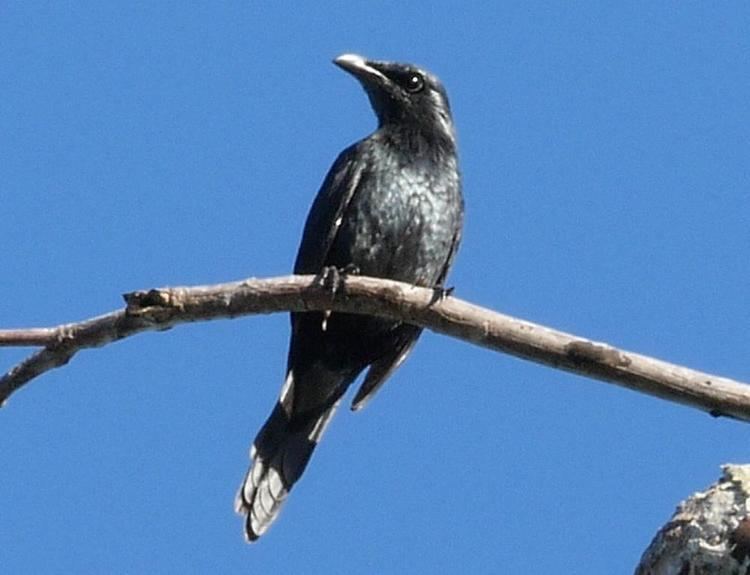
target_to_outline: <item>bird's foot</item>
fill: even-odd
[[[335,266],[328,266],[322,269],[319,275],[321,284],[330,294],[332,299],[336,296],[339,291],[344,289],[346,276],[359,274],[359,268],[354,264],[350,263],[342,268],[338,268]],[[329,319],[332,313],[331,310],[324,310],[320,328],[323,332],[327,331]]]
[[[321,285],[333,296],[338,290],[339,285],[341,281],[339,269],[334,266],[325,266],[319,274],[319,280]]]
[[[342,268],[339,268],[335,266],[327,266],[323,268],[319,275],[322,286],[328,290],[334,297],[339,291],[343,289],[346,276],[353,275],[358,275],[360,270],[355,264],[350,263]]]
[[[343,275],[360,275],[360,269],[357,265],[353,263],[349,263],[340,270]]]
[[[441,286],[433,288],[433,295],[430,302],[430,305],[441,302],[451,296],[455,290],[455,286],[451,286],[447,288]]]

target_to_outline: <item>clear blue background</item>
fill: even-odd
[[[358,83],[329,63],[343,51],[419,63],[440,75],[449,90],[459,135],[467,208],[465,239],[450,281],[459,296],[510,314],[703,370],[749,381],[750,257],[750,7],[744,2],[543,3],[495,7],[454,3],[352,2],[315,3],[67,3],[7,2],[0,7],[0,326],[42,326],[83,319],[121,306],[120,293],[154,286],[209,283],[289,272],[307,209],[336,153],[374,128],[374,116]],[[248,464],[247,449],[281,389],[289,320],[282,314],[197,325],[139,336],[80,356],[20,391],[0,413],[0,568],[5,573],[385,573],[630,573],[650,540],[680,500],[718,478],[720,463],[750,461],[748,426],[427,333],[408,362],[361,415],[342,410],[276,524],[258,545],[246,545],[232,499]],[[11,367],[28,350],[0,349],[3,370]]]

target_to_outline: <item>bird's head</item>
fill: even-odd
[[[438,78],[428,72],[413,65],[400,63],[368,60],[360,56],[352,54],[345,54],[335,58],[334,63],[357,78],[367,93],[381,126],[395,126],[417,131],[426,136],[454,143],[455,136],[448,98],[445,90]]]

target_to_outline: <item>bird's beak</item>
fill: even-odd
[[[381,85],[387,82],[386,77],[376,68],[369,62],[361,56],[354,54],[344,54],[336,58],[332,61],[338,66],[351,74],[360,81],[363,85],[367,86],[372,84]]]

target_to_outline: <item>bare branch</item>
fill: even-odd
[[[5,346],[16,346],[20,347],[37,346],[43,346],[54,340],[57,332],[57,328],[32,328],[28,329],[8,330],[0,330],[0,347]]]
[[[177,324],[283,311],[329,310],[373,315],[401,320],[484,347],[594,378],[615,383],[624,387],[701,409],[715,416],[727,416],[750,422],[750,385],[689,369],[500,314],[430,289],[393,281],[356,276],[342,277],[334,287],[314,276],[290,276],[269,279],[250,279],[239,282],[206,286],[169,288],[126,294],[127,308],[81,322],[50,328],[23,330],[0,330],[0,346],[41,345],[46,346],[0,377],[0,404],[28,381],[51,369],[65,364],[81,349],[96,347],[145,331],[169,329]]]

